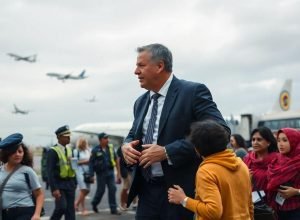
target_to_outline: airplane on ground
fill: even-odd
[[[92,98],[88,99],[86,99],[87,102],[92,103],[96,102],[96,97],[94,95]]]
[[[124,138],[127,136],[132,125],[132,122],[109,122],[105,123],[87,123],[76,126],[74,129],[71,129],[71,144],[76,147],[77,140],[81,137],[86,138],[88,142],[88,143],[91,147],[95,146],[99,144],[98,135],[99,133],[104,132],[108,134],[110,143],[111,143],[117,148],[122,145]]]
[[[68,74],[52,73],[47,73],[46,75],[50,77],[55,77],[59,80],[62,80],[63,83],[64,81],[69,79],[76,80],[81,80],[86,78],[88,77],[83,74],[85,74],[85,70],[83,70],[78,76],[74,76],[70,74],[72,73]]]
[[[259,115],[251,114],[241,114],[238,118],[240,119],[236,120],[232,115],[229,120],[225,120],[231,129],[232,133],[236,133],[241,134],[248,142],[250,139],[250,135],[252,130],[258,127],[264,126],[270,128],[273,132],[277,132],[280,128],[288,127],[295,128],[300,130],[300,110],[290,110],[291,102],[292,81],[293,80],[289,79],[284,82],[282,89],[281,89],[274,105],[271,112]]]
[[[14,103],[14,111],[11,113],[16,114],[28,114],[29,112],[29,110],[23,110],[19,109]]]
[[[20,61],[22,60],[28,62],[32,62],[30,63],[36,62],[37,55],[35,54],[36,55],[26,56],[27,57],[22,56],[12,53],[7,53],[7,55],[12,57],[16,60],[14,61]]]

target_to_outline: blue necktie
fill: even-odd
[[[156,93],[153,95],[152,95],[151,99],[153,99],[153,103],[152,110],[148,126],[144,139],[144,144],[152,144],[153,142],[153,138],[155,123],[157,118],[158,100],[159,96],[160,98],[160,94]],[[144,178],[148,181],[150,180],[152,175],[151,170],[151,166],[148,167],[144,169],[142,169],[142,174]]]

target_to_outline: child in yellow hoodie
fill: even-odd
[[[195,180],[196,184],[196,194],[194,199],[187,197],[181,187],[176,185],[168,190],[168,198],[170,203],[180,204],[189,210],[195,212],[197,220],[253,220],[253,207],[251,189],[251,183],[248,168],[234,153],[226,149],[229,140],[229,136],[227,132],[222,126],[215,122],[210,120],[200,122],[197,122],[192,125],[191,130],[190,139],[194,146],[196,151],[204,159],[198,169]]]

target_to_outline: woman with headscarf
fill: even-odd
[[[39,220],[44,200],[44,195],[37,176],[32,167],[32,157],[31,157],[27,147],[22,142],[23,136],[18,133],[9,136],[0,142],[0,160],[4,164],[0,169],[0,183],[3,188],[2,196],[2,219],[27,220]],[[10,174],[10,176],[6,183],[4,181]],[[32,194],[35,198],[35,202],[33,201]]]
[[[269,163],[276,157],[277,153],[277,142],[272,132],[269,128],[265,127],[260,127],[253,130],[251,134],[251,139],[253,151],[249,153],[244,159],[244,161],[250,170],[250,174],[252,179],[252,187],[253,185],[252,191],[259,191],[263,190],[267,195],[267,184],[268,182],[266,172],[267,172]],[[268,202],[268,199],[265,201]]]
[[[269,182],[267,187],[270,195],[272,207],[278,212],[279,219],[290,220],[300,220],[300,133],[298,130],[291,128],[284,128],[279,130],[277,136],[279,153],[277,158],[269,165],[268,174],[268,178]]]

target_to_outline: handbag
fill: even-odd
[[[86,172],[83,173],[84,181],[86,183],[93,183],[93,180],[90,174]]]
[[[259,202],[254,204],[254,220],[276,220],[277,218],[274,210],[264,202]]]
[[[260,201],[256,203],[254,203],[254,220],[276,220],[277,218],[275,211],[269,206],[266,204],[259,190],[257,190],[257,192],[260,198]],[[254,179],[253,177],[253,184],[254,188],[256,188],[255,186]]]

